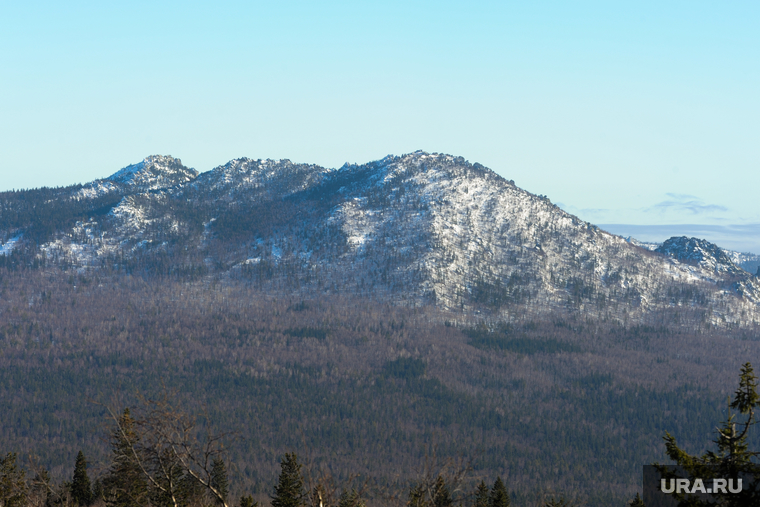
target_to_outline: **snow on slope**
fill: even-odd
[[[5,242],[0,244],[0,255],[5,256],[11,254],[21,239],[23,235],[18,235],[9,239]]]
[[[140,189],[141,191],[153,190],[170,187],[191,181],[198,176],[198,172],[194,169],[183,166],[181,160],[169,156],[153,155],[136,164],[130,165],[116,172],[106,179],[112,182]]]
[[[236,159],[199,176],[172,157],[149,157],[98,183],[105,193],[115,184],[123,198],[104,218],[81,223],[42,248],[48,259],[62,259],[94,267],[105,259],[134,258],[155,251],[188,266],[198,265],[230,280],[267,275],[259,283],[274,290],[337,291],[416,305],[432,303],[452,311],[481,312],[496,318],[561,310],[624,321],[648,322],[670,308],[708,325],[745,325],[760,321],[758,281],[735,266],[731,258],[707,242],[659,253],[603,231],[561,210],[546,198],[526,192],[482,166],[448,155],[419,152],[360,165],[346,165],[336,170],[282,160]],[[688,257],[699,249],[701,258]]]
[[[667,296],[667,285],[692,284],[698,291],[713,292],[721,281],[715,274],[716,264],[694,266],[680,259],[653,254],[562,211],[545,198],[529,194],[492,173],[467,164],[461,159],[445,155],[417,153],[381,160],[369,186],[355,189],[332,217],[340,220],[348,239],[359,257],[371,255],[373,242],[391,246],[396,255],[412,254],[407,264],[388,276],[400,278],[414,274],[421,281],[413,288],[420,297],[427,295],[446,308],[463,308],[474,300],[498,308],[521,303],[537,309],[573,305],[587,313],[603,315],[610,306],[629,305],[640,313],[648,310],[687,304],[695,307],[696,301],[686,301],[680,296]],[[753,282],[744,279],[739,285],[727,285],[725,293],[741,293],[750,304],[758,300],[758,291]],[[384,185],[392,206],[372,206],[369,188],[373,178],[377,185]],[[725,315],[715,317],[707,315],[708,322],[723,319]],[[757,319],[757,312],[754,303],[748,306]],[[361,265],[360,257],[352,264]]]

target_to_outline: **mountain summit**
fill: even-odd
[[[587,317],[653,323],[675,319],[692,326],[753,325],[760,321],[758,280],[735,265],[718,247],[702,240],[672,239],[653,253],[563,211],[544,197],[526,192],[485,167],[451,155],[417,152],[334,169],[282,160],[237,159],[200,175],[174,158],[154,156],[127,167],[104,180],[49,196],[39,206],[59,216],[45,238],[26,246],[27,255],[44,262],[94,270],[107,267],[160,276],[212,277],[226,283],[252,283],[265,291],[311,297],[322,292],[348,294],[411,305],[433,304],[448,311],[501,319],[550,312],[583,312]],[[11,239],[32,226],[3,210],[0,233]],[[14,197],[6,193],[2,210],[12,209]]]
[[[136,164],[130,165],[118,171],[106,179],[114,183],[118,183],[144,191],[166,188],[191,181],[199,175],[195,169],[185,167],[180,160],[169,156],[153,155]]]

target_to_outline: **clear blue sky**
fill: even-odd
[[[530,191],[546,195],[566,209],[594,223],[760,225],[760,2],[505,2],[139,2],[0,2],[0,190],[86,182],[109,174],[150,154],[170,154],[203,172],[236,157],[283,158],[333,167],[421,149],[454,154],[487,166]]]

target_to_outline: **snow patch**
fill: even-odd
[[[18,235],[1,244],[0,245],[0,255],[5,256],[11,254],[16,247],[18,243],[21,239],[23,235]]]

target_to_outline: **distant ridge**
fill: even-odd
[[[1,196],[0,233],[4,246],[13,238],[14,261],[72,269],[139,272],[148,277],[172,276],[194,280],[212,278],[227,283],[249,283],[273,293],[312,297],[321,293],[342,293],[385,300],[405,305],[435,305],[444,310],[495,319],[509,319],[516,314],[581,313],[587,317],[632,322],[661,322],[676,318],[687,326],[753,326],[760,321],[758,281],[715,245],[702,240],[674,239],[653,253],[563,211],[547,198],[526,192],[489,169],[456,156],[419,152],[333,169],[286,160],[236,159],[203,174],[184,166],[178,158],[154,155],[89,185]],[[33,200],[36,206],[27,214],[16,211]]]

